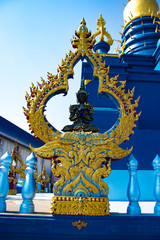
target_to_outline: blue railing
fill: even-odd
[[[34,176],[35,168],[37,163],[37,159],[33,153],[31,153],[26,160],[27,165],[26,172],[26,176],[25,181],[22,188],[22,196],[23,200],[20,209],[20,213],[34,213],[34,207],[33,200],[35,196],[36,192],[36,186]],[[127,196],[129,203],[127,209],[127,215],[141,215],[141,209],[139,203],[141,193],[140,192],[140,187],[138,183],[137,173],[138,161],[131,155],[127,163],[128,168],[129,172],[129,179],[127,192]],[[7,152],[1,157],[0,161],[1,165],[0,170],[0,212],[6,212],[6,198],[8,194],[9,189],[8,174],[10,168],[9,167],[12,161],[12,159],[8,152]],[[160,158],[158,154],[152,162],[155,176],[153,189],[148,189],[148,191],[153,191],[154,196],[155,200],[154,215],[160,215]],[[40,185],[39,190],[40,192]],[[117,178],[118,180],[118,175]]]

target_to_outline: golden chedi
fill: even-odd
[[[156,0],[131,0],[126,6],[123,13],[123,17],[125,24],[127,24],[132,20],[141,17],[146,16],[150,16],[159,17],[159,8],[158,4]]]

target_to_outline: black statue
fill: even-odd
[[[93,121],[93,115],[94,111],[92,106],[88,104],[88,94],[85,89],[83,81],[81,81],[81,86],[77,94],[76,95],[78,104],[72,105],[69,107],[70,115],[69,119],[74,122],[72,125],[68,125],[63,128],[62,131],[67,132],[77,131],[92,132],[99,132],[99,129],[94,125],[89,123],[92,121]]]

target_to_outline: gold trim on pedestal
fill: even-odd
[[[51,212],[52,214],[67,215],[81,215],[98,216],[102,216],[109,215],[109,199],[106,197],[77,197],[59,196],[53,196],[51,200]]]

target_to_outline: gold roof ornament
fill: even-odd
[[[102,14],[100,14],[100,16],[97,21],[97,27],[98,25],[97,31],[93,34],[94,38],[98,36],[99,34],[100,36],[100,41],[104,41],[104,36],[108,37],[107,38],[107,41],[106,42],[111,46],[113,44],[113,40],[110,34],[107,32],[105,27],[104,27],[106,23],[102,16]]]
[[[123,15],[124,23],[127,24],[134,19],[145,16],[149,16],[160,17],[159,8],[158,4],[156,0],[130,0],[128,4],[126,6],[124,10]]]
[[[72,40],[71,38],[71,41],[73,48],[76,48],[80,50],[82,54],[83,57],[83,53],[85,53],[87,49],[92,49],[94,44],[95,44],[95,40],[93,36],[91,36],[91,33],[86,26],[86,21],[85,23],[84,17],[81,21],[81,24],[78,30],[78,31],[79,32],[75,31],[75,37],[74,35]]]

